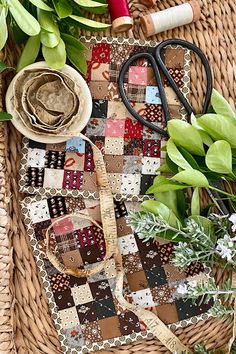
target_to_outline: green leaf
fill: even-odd
[[[67,46],[68,45],[69,45],[77,48],[78,50],[83,51],[87,51],[88,49],[88,47],[87,47],[81,42],[76,38],[71,35],[69,35],[65,33],[61,33],[61,37]]]
[[[199,169],[199,166],[195,158],[193,158],[193,156],[184,148],[180,146],[179,145],[178,149],[183,156],[189,164],[193,169]]]
[[[162,164],[157,170],[157,171],[165,173],[171,173],[172,171],[166,163]]]
[[[43,45],[47,47],[52,48],[56,47],[59,43],[60,39],[60,35],[59,28],[58,28],[56,20],[53,14],[49,12],[42,10],[38,10],[38,19],[41,26],[42,27],[41,32],[41,41]]]
[[[197,115],[195,116],[193,113],[191,116],[191,124],[198,130],[202,140],[205,145],[210,146],[213,142],[213,140],[211,138],[198,123],[197,121],[197,117],[199,116],[199,117],[203,115]]]
[[[177,191],[170,191],[166,192],[160,193],[155,193],[154,196],[156,200],[162,203],[167,206],[170,210],[172,210],[174,214],[178,217],[178,213],[177,198]]]
[[[204,174],[197,170],[193,169],[189,169],[180,172],[171,178],[171,179],[180,183],[184,183],[189,186],[196,187],[208,187],[209,185],[208,181],[204,175]]]
[[[203,228],[205,233],[208,235],[210,235],[212,238],[214,235],[214,227],[212,221],[205,217],[198,215],[193,215],[188,218],[194,220],[197,224]]]
[[[47,65],[51,68],[58,70],[63,68],[66,62],[66,54],[65,45],[62,39],[60,39],[60,41],[58,45],[56,47],[52,48],[47,47],[43,45],[42,47],[42,51],[44,58],[47,63]]]
[[[236,122],[234,123],[231,118],[217,114],[206,114],[198,118],[198,122],[205,131],[215,140],[225,140],[232,146],[230,147],[236,148],[236,138],[235,140],[236,132]]]
[[[85,18],[80,16],[71,15],[70,18],[76,21],[81,25],[86,27],[86,28],[90,29],[90,28],[97,31],[99,30],[103,30],[108,28],[112,25],[103,23],[88,19]]]
[[[177,202],[178,210],[178,214],[181,220],[185,218],[186,214],[186,202],[184,192],[183,190],[178,190],[176,191],[177,195]]]
[[[230,118],[236,119],[236,114],[230,105],[226,100],[217,90],[213,89],[211,99],[211,103],[215,112],[218,114],[229,117]]]
[[[146,193],[149,194],[161,192],[167,192],[172,190],[176,190],[183,189],[190,187],[190,186],[183,185],[177,182],[175,182],[163,176],[157,176],[154,180],[154,184],[148,189]]]
[[[191,215],[200,215],[200,202],[199,193],[199,189],[197,186],[194,190],[193,195],[192,193],[191,204]]]
[[[53,4],[58,16],[61,18],[65,18],[71,15],[73,11],[72,12],[72,7],[68,2],[67,0],[53,0]]]
[[[40,26],[38,22],[22,5],[18,0],[6,0],[9,7],[9,10],[18,25],[22,30],[24,32],[30,36],[34,36],[40,33]]]
[[[72,36],[66,34],[62,34],[62,37],[64,41],[65,42],[67,55],[70,61],[81,73],[85,75],[87,71],[87,63],[84,52],[88,48],[85,46],[78,40]]]
[[[206,155],[206,164],[209,169],[214,172],[216,172],[222,174],[231,174],[232,172],[232,153],[231,148],[229,143],[223,140],[219,140],[212,144],[209,148]]]
[[[0,61],[0,73],[4,72],[6,70],[15,70],[15,68],[11,67],[4,63],[5,62]]]
[[[13,118],[12,115],[6,112],[0,112],[0,121],[8,121],[12,119]]]
[[[205,153],[202,140],[200,135],[197,129],[190,124],[184,121],[176,119],[175,119],[168,122],[168,131],[171,138],[172,138],[174,142],[177,146],[181,146],[188,150],[190,153],[202,156],[206,155],[205,154]]]
[[[8,37],[8,32],[6,20],[7,12],[6,14],[6,9],[4,7],[0,6],[0,50],[4,47]]]
[[[85,7],[83,8],[84,10],[94,14],[106,14],[108,10],[107,7],[108,6],[102,6],[100,7],[88,7],[90,8]]]
[[[107,6],[107,5],[96,1],[88,0],[74,0],[74,2],[76,2],[79,6],[88,8],[92,7],[96,7],[95,8]]]
[[[39,52],[40,46],[40,35],[35,36],[29,37],[28,41],[26,43],[21,55],[17,64],[17,72],[18,72],[22,69],[28,65],[34,63],[37,58]]]
[[[169,157],[175,164],[184,169],[188,169],[192,167],[191,166],[185,159],[176,146],[172,138],[170,138],[167,143],[167,152]]]
[[[40,0],[29,0],[33,5],[40,9],[47,11],[53,11],[53,8],[52,8],[45,3],[44,1]]]
[[[154,200],[149,200],[142,202],[141,207],[146,211],[153,213],[153,214],[162,216],[162,218],[166,221],[167,221],[170,226],[179,228],[180,226],[180,222],[173,212],[164,204],[158,201]]]
[[[171,171],[171,172],[176,173],[178,172],[178,167],[169,157],[167,153],[166,156],[166,164]]]

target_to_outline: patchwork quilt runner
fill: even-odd
[[[90,39],[89,43],[84,39],[85,43],[88,47],[87,59],[88,63],[88,72],[86,77],[93,99],[93,109],[91,118],[83,133],[87,136],[102,150],[112,191],[116,199],[137,200],[142,200],[143,196],[157,174],[163,155],[161,149],[165,143],[164,139],[159,134],[144,126],[132,117],[123,104],[119,95],[117,84],[117,80],[122,63],[133,54],[142,51],[153,51],[155,43],[139,42],[133,40],[115,39],[110,43],[109,39]],[[31,194],[48,192],[52,194],[57,190],[69,195],[98,198],[97,187],[92,153],[90,144],[79,138],[73,138],[65,143],[59,144],[43,144],[25,139],[24,143],[22,164],[20,186],[23,191]],[[125,81],[125,87],[127,95],[136,111],[149,121],[161,127],[165,126],[162,109],[157,86],[153,70],[145,59],[136,62],[130,68]],[[189,53],[180,48],[167,48],[164,55],[165,64],[174,79],[186,96],[188,92]],[[169,86],[167,81],[163,78],[168,102],[172,116],[176,118],[184,117],[184,113],[173,91]]]
[[[45,253],[45,234],[47,229],[53,221],[57,220],[50,235],[50,246],[59,259],[66,267],[90,269],[103,259],[105,252],[104,240],[102,231],[86,219],[76,223],[71,217],[60,221],[60,216],[81,212],[86,213],[99,223],[101,222],[100,215],[99,201],[72,197],[55,196],[50,198],[37,196],[38,197],[27,197],[22,204],[25,221],[37,263],[49,301],[52,315],[61,338],[62,348],[65,353],[85,353],[112,346],[116,346],[152,336],[147,330],[145,326],[132,312],[122,309],[114,296],[116,271],[114,259],[111,259],[103,271],[87,278],[78,278],[60,273],[52,266]],[[199,304],[193,305],[190,300],[176,299],[174,295],[176,286],[183,284],[185,280],[200,274],[204,271],[201,265],[193,265],[181,271],[171,265],[170,260],[173,250],[173,244],[162,240],[142,242],[127,224],[126,219],[128,211],[139,208],[139,203],[115,201],[115,211],[118,233],[118,244],[122,257],[125,274],[123,288],[123,292],[125,299],[155,313],[162,321],[173,329],[195,323],[199,320],[208,318],[207,311],[210,305]]]

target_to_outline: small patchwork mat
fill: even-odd
[[[105,253],[105,245],[102,230],[87,220],[76,222],[71,217],[60,219],[63,215],[75,214],[79,211],[88,215],[99,224],[101,223],[99,201],[65,196],[44,197],[40,196],[26,198],[22,203],[22,209],[34,254],[49,301],[51,311],[61,342],[63,352],[70,354],[90,352],[113,346],[117,346],[153,336],[132,312],[122,309],[114,296],[116,270],[113,257],[101,272],[87,278],[79,278],[59,273],[50,262],[45,252],[45,232],[54,221],[52,231],[50,235],[50,247],[64,265],[69,268],[80,268],[89,269],[103,260]],[[136,210],[140,207],[140,203],[115,201],[115,213],[118,232],[118,245],[121,253],[125,275],[123,287],[123,293],[126,300],[151,311],[173,330],[209,318],[208,311],[210,304],[206,305],[198,302],[194,306],[190,300],[186,301],[174,297],[175,287],[194,276],[203,274],[204,270],[201,265],[195,264],[181,271],[173,266],[170,261],[174,249],[173,244],[162,240],[145,242],[141,241],[126,222],[126,217],[129,210]]]
[[[83,40],[88,49],[87,56],[88,70],[86,78],[93,98],[93,109],[91,118],[83,133],[87,136],[102,150],[112,191],[116,200],[125,199],[131,201],[143,200],[143,196],[157,174],[163,155],[161,149],[165,142],[163,138],[157,133],[144,126],[132,117],[123,104],[119,95],[117,83],[120,68],[123,62],[133,54],[139,52],[146,52],[153,53],[155,42],[136,41],[132,39],[100,39],[91,38]],[[24,139],[23,155],[20,172],[21,176],[19,184],[21,191],[32,194],[39,193],[45,193],[54,194],[58,192],[68,195],[98,198],[97,186],[92,153],[90,145],[80,138],[74,138],[64,143],[58,144],[43,144]],[[134,109],[147,120],[163,128],[165,124],[158,89],[153,70],[145,59],[136,62],[129,69],[124,84],[128,98],[132,102]],[[172,76],[185,95],[188,95],[190,57],[188,52],[180,48],[169,48],[165,50],[164,61]],[[184,117],[184,113],[173,91],[169,86],[168,82],[163,78],[166,93],[172,117],[177,118]]]

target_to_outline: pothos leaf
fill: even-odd
[[[197,170],[192,169],[188,169],[180,172],[171,178],[171,179],[180,183],[184,183],[193,187],[208,187],[209,185],[207,178],[201,172]]]
[[[58,70],[64,67],[64,66],[66,62],[66,54],[65,45],[62,39],[60,39],[59,43],[56,47],[52,48],[47,47],[43,45],[42,48],[42,52],[45,60],[50,68],[52,68]]]
[[[16,69],[7,65],[3,62],[0,61],[0,73],[4,72],[6,70],[14,70]]]
[[[150,212],[155,214],[156,215],[160,215],[165,220],[169,223],[170,226],[174,227],[178,227],[180,226],[180,222],[176,216],[172,211],[171,209],[170,209],[164,204],[158,201],[154,200],[146,200],[148,201],[144,201],[141,205],[142,209],[143,209]]]
[[[24,32],[30,36],[34,36],[40,33],[40,26],[38,22],[24,7],[18,0],[6,0],[9,7],[9,10],[18,25],[22,30]]]
[[[0,50],[4,47],[8,37],[8,32],[6,20],[6,14],[7,16],[6,9],[2,6],[0,6]]]
[[[213,89],[211,99],[211,103],[213,107],[215,112],[218,114],[229,117],[230,118],[236,119],[236,114],[233,110],[230,105],[226,100],[217,90]]]
[[[197,186],[194,190],[193,195],[192,193],[191,204],[191,215],[200,215],[200,202],[199,193],[199,189]]]
[[[52,8],[45,3],[44,1],[40,0],[29,0],[33,5],[40,9],[47,11],[53,11],[53,8]]]
[[[80,25],[85,27],[86,28],[90,28],[97,31],[106,29],[110,27],[112,25],[100,22],[99,22],[92,20],[79,16],[71,15],[70,18],[74,20],[80,24]]]
[[[65,18],[71,15],[73,11],[72,12],[72,7],[68,2],[67,0],[53,0],[54,7],[57,13],[60,18]]]
[[[28,41],[26,43],[21,55],[17,64],[17,72],[18,72],[25,67],[30,64],[34,63],[37,58],[39,52],[40,46],[40,35],[35,36],[29,37]]]
[[[217,140],[219,141],[214,142],[209,148],[206,155],[206,164],[209,169],[214,172],[225,174],[231,174],[232,172],[232,153],[230,145],[227,141],[221,140]]]
[[[6,112],[0,112],[0,121],[8,121],[12,119],[12,115]]]
[[[184,169],[187,169],[192,168],[191,166],[185,159],[176,146],[172,138],[170,138],[167,143],[167,152],[169,157],[175,164]]]
[[[104,4],[96,1],[90,0],[74,0],[74,2],[76,2],[79,6],[88,8],[93,7],[101,7],[108,6]]]

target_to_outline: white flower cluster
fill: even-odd
[[[217,242],[216,251],[217,249],[218,253],[223,259],[226,258],[228,262],[231,262],[236,252],[236,247],[235,240],[236,242],[236,237],[232,238],[228,235],[224,235],[224,238],[218,239]]]

